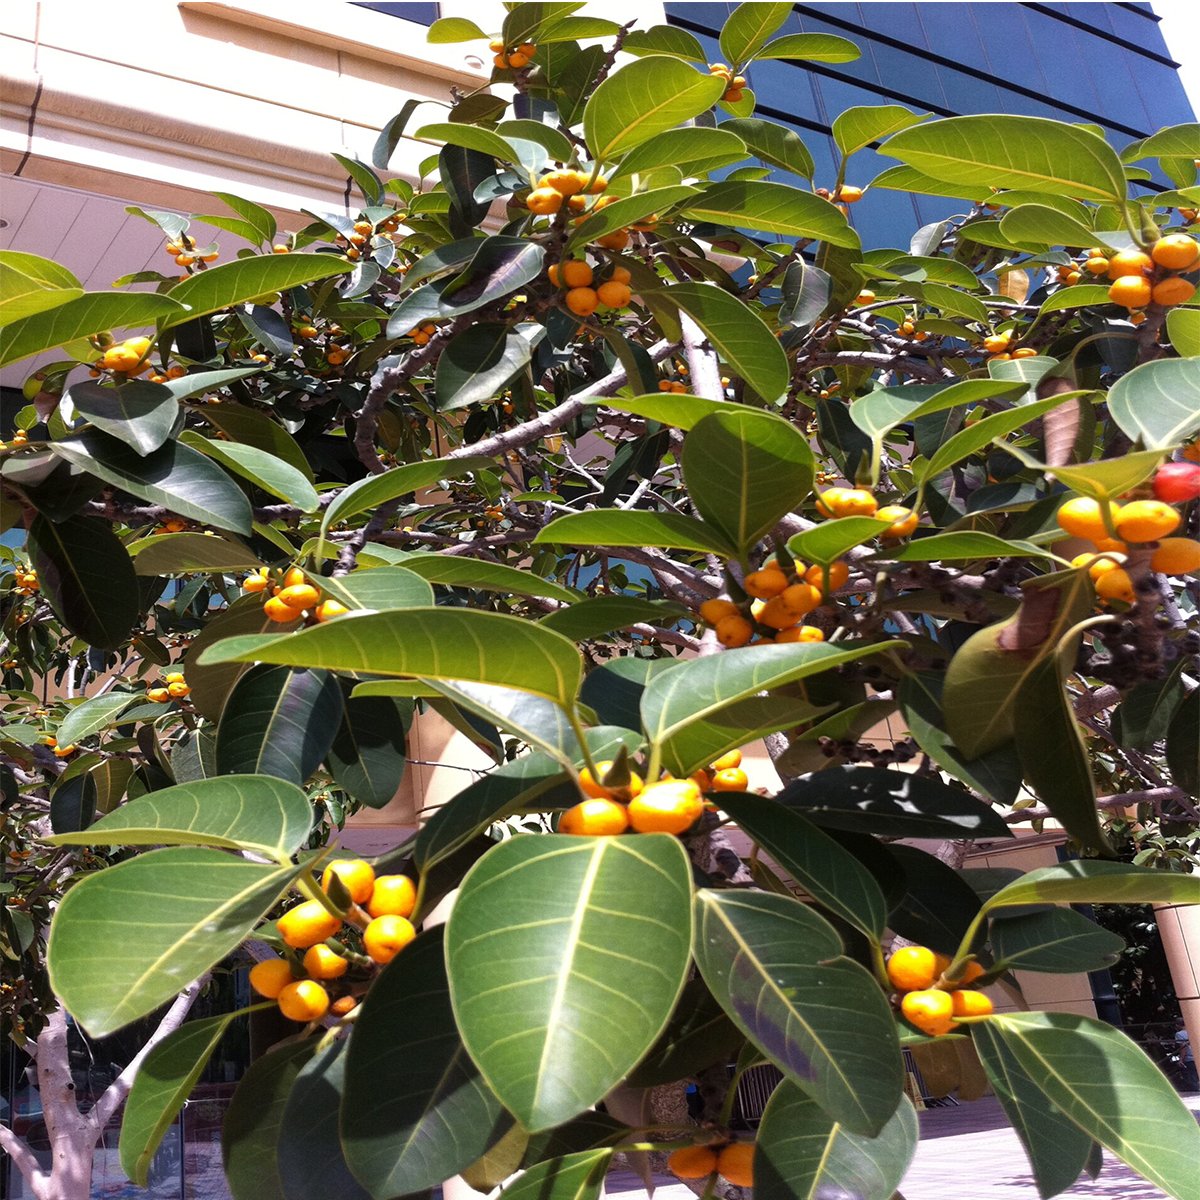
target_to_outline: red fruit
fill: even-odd
[[[1188,462],[1171,462],[1160,466],[1153,481],[1154,493],[1157,499],[1166,503],[1181,503],[1200,498],[1200,464]]]

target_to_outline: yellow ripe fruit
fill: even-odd
[[[1038,352],[1034,347],[1019,347],[1011,352],[1012,359],[1019,359],[1037,356]]]
[[[489,40],[488,47],[493,53],[498,53],[503,52],[506,48],[505,42],[500,37]]]
[[[959,978],[956,982],[955,986],[960,987],[967,985],[986,974],[985,968],[979,963],[975,961],[970,961],[965,966]]]
[[[165,703],[169,701],[171,697],[168,688],[162,687],[158,687],[147,690],[147,699],[156,703]]]
[[[264,591],[268,584],[268,580],[265,576],[252,574],[244,580],[242,586],[243,590],[249,593],[258,593]]]
[[[836,591],[846,584],[849,578],[849,568],[845,562],[839,560],[830,564],[827,568],[819,564],[815,564],[806,571],[805,578],[810,585],[817,588],[825,588],[829,591]]]
[[[530,60],[528,55],[515,52],[508,56],[508,66],[514,69],[521,69],[527,66]]]
[[[321,882],[322,890],[328,892],[335,876],[339,879],[355,904],[362,904],[371,898],[375,880],[375,873],[370,864],[361,859],[335,861],[328,865],[323,872]]]
[[[142,359],[140,354],[124,345],[116,345],[105,351],[101,361],[102,366],[106,369],[121,372],[127,372],[136,368]]]
[[[1138,543],[1157,540],[1170,534],[1179,526],[1181,519],[1179,512],[1169,505],[1159,500],[1135,500],[1123,506],[1114,521],[1119,536],[1125,541]]]
[[[714,760],[711,764],[711,769],[715,772],[729,769],[741,766],[743,757],[740,750],[735,749],[725,753]]]
[[[329,996],[324,987],[316,981],[307,979],[293,982],[282,989],[277,998],[278,1005],[284,1016],[296,1022],[307,1023],[319,1020],[325,1015],[329,1008]]]
[[[1154,243],[1150,252],[1150,256],[1154,263],[1172,270],[1188,270],[1200,262],[1200,243],[1188,235],[1180,233],[1165,235]]]
[[[303,959],[304,969],[313,980],[328,980],[338,978],[345,974],[349,966],[348,960],[321,944],[310,947],[305,953]]]
[[[363,947],[374,962],[382,964],[389,962],[407,945],[416,937],[415,927],[405,918],[397,915],[385,915],[373,919],[363,932]]]
[[[281,958],[257,962],[249,971],[248,981],[252,989],[260,995],[273,999],[278,997],[282,989],[295,981],[289,962]]]
[[[717,1171],[718,1153],[709,1146],[690,1146],[674,1151],[667,1160],[668,1169],[680,1179],[703,1179]]]
[[[279,592],[277,598],[294,610],[301,611],[315,606],[320,601],[320,594],[317,589],[306,583],[285,587]]]
[[[526,201],[527,208],[532,212],[538,215],[551,215],[556,213],[561,209],[564,197],[557,189],[549,187],[540,187],[531,191]]]
[[[998,354],[1006,350],[1011,341],[1012,336],[1010,332],[999,333],[984,338],[983,343],[985,349],[991,354]]]
[[[347,995],[341,997],[334,1001],[330,1007],[330,1012],[337,1017],[345,1016],[351,1012],[357,1007],[359,1002],[356,997]]]
[[[859,306],[870,304],[876,299],[876,294],[872,290],[863,288],[856,296],[854,303]]]
[[[847,490],[841,501],[840,509],[837,516],[873,516],[877,511],[878,503],[875,497],[866,489],[854,488]]]
[[[329,621],[350,611],[347,607],[335,600],[325,600],[314,610],[314,614],[319,622]]]
[[[288,570],[283,577],[282,586],[287,587],[302,585],[307,583],[307,579],[303,571],[297,567],[293,567]]]
[[[273,596],[264,603],[264,613],[271,621],[279,623],[288,623],[298,620],[302,611],[293,608],[288,603],[277,596]]]
[[[819,607],[824,599],[820,588],[808,582],[801,582],[789,586],[781,596],[783,602],[791,612],[801,617]]]
[[[305,949],[324,941],[338,931],[342,925],[342,920],[330,912],[318,900],[309,900],[299,904],[280,917],[277,923],[280,936],[287,945],[300,949]]]
[[[766,601],[755,615],[757,620],[762,624],[774,630],[779,631],[795,626],[801,619],[803,615],[788,606],[781,595]]]
[[[714,772],[711,784],[711,789],[717,791],[745,791],[749,784],[748,776],[741,766],[720,769]]]
[[[1095,588],[1098,596],[1105,600],[1118,600],[1128,604],[1133,604],[1137,598],[1130,575],[1123,569],[1119,567],[1102,574],[1095,580]]]
[[[617,266],[612,268],[609,281],[624,284],[630,284],[632,277],[631,272],[623,267]],[[686,369],[682,373],[687,374]]]
[[[563,834],[587,836],[614,836],[623,833],[629,826],[628,813],[623,805],[607,798],[592,797],[565,811],[560,818],[558,831]]]
[[[1167,307],[1177,305],[1188,301],[1196,291],[1195,285],[1180,276],[1173,276],[1162,280],[1152,287],[1152,301],[1161,306]]]
[[[569,260],[564,262],[559,266],[558,273],[562,281],[563,286],[570,288],[589,287],[592,283],[594,276],[593,268],[587,263],[581,260]]]
[[[950,1032],[956,1026],[953,1018],[953,1001],[950,993],[939,990],[918,990],[908,992],[902,1000],[901,1011],[910,1023],[929,1036],[936,1037]]]
[[[759,570],[747,574],[743,581],[743,586],[747,594],[757,599],[769,599],[783,593],[789,585],[788,576],[777,566],[769,565]]]
[[[186,698],[190,693],[190,688],[186,683],[178,682],[169,684],[167,689],[170,696],[179,699]]]
[[[1085,264],[1085,268],[1090,274],[1097,275],[1106,275],[1109,268],[1109,260],[1105,257],[1097,256],[1088,258]]]
[[[1092,581],[1098,580],[1100,576],[1118,567],[1127,557],[1122,553],[1108,553],[1101,555],[1091,552],[1086,552],[1076,556],[1070,561],[1073,568],[1087,568]]]
[[[630,237],[628,230],[618,230],[595,239],[595,244],[607,249],[617,251],[625,249],[629,245]]]
[[[556,191],[562,196],[572,196],[582,191],[587,177],[581,179],[578,173],[572,170],[555,170],[542,177],[538,184],[539,189],[550,188]]]
[[[747,645],[753,636],[753,627],[751,623],[738,613],[721,618],[715,625],[715,631],[718,639],[726,648],[736,648]]]
[[[589,316],[598,308],[599,300],[597,292],[590,287],[578,287],[568,290],[565,296],[566,305],[571,312],[579,316]]]
[[[416,888],[411,878],[406,875],[379,875],[375,880],[373,890],[366,904],[366,910],[372,918],[387,916],[409,917],[413,912],[416,901]]]
[[[854,203],[862,199],[863,193],[863,189],[857,186],[844,184],[835,191],[833,198],[834,201],[844,203]]]
[[[694,781],[671,779],[648,785],[642,793],[631,801],[628,807],[629,821],[634,830],[639,833],[660,832],[681,834],[691,827],[703,812],[703,794]]]
[[[906,946],[894,952],[887,961],[887,972],[889,980],[898,992],[917,991],[930,988],[949,965],[949,960],[926,947],[920,946]]]
[[[1056,514],[1057,523],[1068,534],[1094,541],[1107,538],[1108,534],[1103,520],[1101,504],[1091,497],[1077,497],[1068,500],[1059,508]],[[1114,522],[1119,518],[1121,510],[1118,505],[1114,504],[1110,506]]]
[[[897,505],[886,505],[877,510],[875,516],[879,519],[885,519],[893,522],[888,528],[882,531],[880,536],[886,540],[893,540],[909,536],[918,526],[919,519],[918,514],[903,506]]]
[[[1138,276],[1121,276],[1111,284],[1108,293],[1110,300],[1114,303],[1127,308],[1142,308],[1152,300],[1152,285],[1148,279]]]
[[[740,616],[739,606],[729,600],[721,598],[714,598],[705,601],[700,605],[699,616],[706,622],[714,625],[724,618],[732,616]]]
[[[286,254],[290,252],[290,247],[285,244],[277,243],[272,246],[272,253],[277,254]]]
[[[183,672],[171,672],[164,676],[165,681],[167,684],[184,682],[185,676]]]
[[[623,308],[629,305],[632,295],[630,287],[626,284],[610,281],[601,284],[595,291],[601,304],[613,308]]]
[[[76,751],[77,747],[74,743],[64,746],[55,746],[53,752],[56,757],[63,758],[68,757]]]
[[[1123,250],[1117,252],[1110,257],[1107,275],[1112,280],[1129,277],[1141,277],[1153,267],[1153,261],[1149,256],[1138,250]]]
[[[580,770],[580,786],[585,795],[594,798],[612,798],[627,800],[640,793],[644,786],[643,779],[635,772],[629,771],[630,778],[628,784],[621,786],[607,787],[600,782],[614,765],[610,759],[596,763],[596,770],[599,778],[594,777],[590,769],[586,766]]]
[[[495,67],[499,69],[507,69],[509,62],[508,57],[504,54],[498,53],[494,55],[493,62]]]
[[[951,993],[952,1013],[954,1017],[981,1017],[990,1015],[993,1011],[993,1004],[991,1000],[984,992],[968,989],[962,989]]]
[[[787,639],[802,643],[816,643],[825,641],[825,634],[819,627],[808,625],[803,625],[786,632],[793,633],[795,637]],[[779,636],[775,640],[780,641]]]
[[[717,1157],[717,1173],[733,1185],[749,1188],[753,1186],[753,1163],[755,1147],[753,1142],[734,1142],[721,1149]]]
[[[1187,538],[1167,538],[1162,540],[1151,558],[1151,569],[1165,574],[1184,574],[1200,571],[1200,542]]]
[[[597,175],[595,179],[590,181],[590,185],[585,187],[586,194],[599,194],[604,192],[608,186],[608,180],[601,175]],[[591,177],[590,173],[586,172],[581,172],[585,185]]]

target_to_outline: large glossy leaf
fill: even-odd
[[[202,405],[198,413],[205,421],[227,435],[234,441],[254,446],[287,462],[311,480],[313,473],[304,451],[283,426],[265,414],[224,399],[220,405]],[[250,372],[215,372],[189,376],[163,385],[169,387],[222,376],[237,378]],[[218,386],[220,382],[207,382],[204,387]]]
[[[365,554],[360,556],[359,568],[345,576],[319,578],[319,586],[348,608],[384,611],[431,606],[434,601],[433,590],[425,580],[406,567],[394,566],[363,568]]]
[[[837,63],[853,61],[860,57],[861,51],[853,42],[834,34],[788,34],[770,41],[754,56],[761,60],[777,59]]]
[[[1195,1194],[1196,1164],[1200,1159],[1200,1127],[1161,1072],[1132,1040],[1105,1022],[1069,1013],[1025,1012],[994,1016],[988,1027],[1052,1104],[1088,1135],[1177,1200],[1187,1200]]]
[[[887,852],[902,874],[904,881],[904,895],[893,905],[888,922],[891,929],[903,937],[946,954],[953,954],[979,912],[980,903],[977,895],[960,874],[932,854],[908,845],[893,842],[888,844]]]
[[[612,74],[593,91],[584,109],[583,122],[585,138],[594,160],[605,162],[662,132],[676,127],[710,108],[724,91],[724,81],[717,77],[703,74],[677,59],[662,55],[652,55],[628,64]]]
[[[971,636],[953,657],[946,674],[942,700],[947,729],[957,747],[969,761],[994,749],[1015,736],[1016,698],[1022,686],[1044,661],[1057,652],[1064,636],[1089,614],[1093,604],[1092,586],[1083,572],[1060,572],[1027,582],[1020,608],[1010,619],[988,626]]]
[[[789,1081],[782,1082],[771,1095],[759,1126],[754,1161],[754,1190],[760,1200],[891,1200],[906,1172],[916,1150],[919,1128],[913,1106],[905,1097],[876,1137],[866,1137],[852,1133],[830,1118],[814,1100]]]
[[[402,609],[394,612],[356,613],[293,634],[230,638],[209,649],[201,656],[206,663],[259,662],[385,675],[414,676],[497,684],[517,688],[566,703],[575,697],[583,672],[578,648],[561,635],[524,619],[496,613],[435,607]]]
[[[285,290],[352,270],[352,264],[338,256],[327,254],[290,253],[286,255],[263,255],[239,259],[195,274],[171,289],[167,298],[189,307],[187,314],[169,316],[165,323],[167,327],[246,302],[266,293]]]
[[[746,793],[722,794],[720,805],[748,836],[760,846],[810,895],[821,905],[872,938],[881,938],[887,923],[887,903],[877,883],[864,866],[830,836],[795,810],[787,808],[780,801]]]
[[[137,1186],[146,1187],[151,1162],[165,1135],[198,1081],[208,1062],[232,1022],[244,1014],[240,1011],[185,1023],[153,1047],[138,1069],[125,1104],[119,1140],[119,1157],[122,1170]]]
[[[618,200],[602,209],[598,214],[588,217],[571,235],[565,248],[569,251],[584,243],[590,242],[605,234],[625,227],[652,214],[658,214],[697,194],[698,188],[692,185],[674,184],[638,192]]]
[[[1124,200],[1127,185],[1118,156],[1102,137],[1090,130],[1040,117],[988,114],[935,120],[897,133],[884,144],[882,153],[899,159],[934,178],[975,188],[979,194],[986,194],[989,188],[1009,188],[1096,201]]]
[[[447,981],[442,927],[422,935],[385,969],[371,989],[357,1021],[346,1062],[345,1095],[341,1115],[343,1147],[351,1170],[372,1196],[382,1200],[435,1187],[479,1158],[512,1124],[462,1045],[455,1023]]]
[[[67,395],[78,413],[98,428],[124,442],[141,454],[147,454],[161,447],[173,431],[179,412],[179,403],[166,387],[143,380],[129,380],[114,386],[104,386],[94,381],[81,381],[72,385]]]
[[[300,788],[281,779],[252,775],[229,775],[161,789],[135,798],[103,817],[85,831],[49,838],[57,844],[122,845],[206,845],[250,850],[284,861],[306,841],[313,822],[312,805]]]
[[[1019,204],[1001,217],[1000,228],[1002,235],[1020,246],[1053,246],[1082,247],[1092,244],[1105,245],[1105,235],[1092,229],[1070,215],[1045,205],[1035,204]]]
[[[505,1188],[502,1194],[508,1200],[598,1200],[603,1187],[605,1175],[612,1157],[612,1151],[607,1149],[595,1149],[549,1159],[535,1164]]]
[[[845,110],[833,122],[833,137],[843,156],[847,157],[870,144],[923,121],[929,114],[918,114],[900,105],[873,106],[855,107]]]
[[[205,438],[192,431],[184,431],[180,436],[180,441],[224,466],[235,474],[250,481],[271,495],[296,506],[304,513],[314,512],[319,507],[319,497],[306,476],[290,464],[270,453],[252,446],[233,441],[221,441]]]
[[[973,404],[986,399],[1018,396],[1026,389],[1022,382],[989,379],[976,379],[945,385],[913,385],[879,388],[852,402],[849,413],[856,426],[872,437],[878,438],[897,425],[916,420],[921,417],[961,405]]]
[[[434,690],[464,709],[482,717],[504,731],[549,754],[561,762],[573,764],[580,755],[580,747],[566,710],[561,706],[544,698],[514,689],[467,682],[450,683],[429,681]]]
[[[720,531],[696,519],[672,512],[663,513],[638,510],[593,509],[556,518],[541,529],[534,538],[535,542],[577,546],[647,546],[711,552],[730,558],[736,553],[732,545],[726,542]]]
[[[48,949],[48,964],[54,993],[89,1034],[100,1038],[153,1011],[178,993],[187,984],[236,948],[302,868],[254,863],[220,850],[194,847],[173,847],[151,851],[85,877],[68,891],[55,914]],[[147,921],[147,898],[152,897],[154,920]]]
[[[709,185],[702,194],[687,202],[683,210],[684,215],[694,220],[761,231],[782,238],[807,238],[857,250],[860,244],[858,236],[839,209],[823,198],[782,183],[748,180],[729,180]]]
[[[744,143],[748,152],[760,160],[806,179],[812,179],[814,168],[812,157],[807,147],[795,131],[774,122],[756,118],[737,118],[721,123],[720,129],[738,136]]]
[[[386,697],[361,696],[346,698],[342,718],[326,756],[327,766],[336,783],[361,804],[374,808],[383,808],[394,798],[402,780],[406,763],[406,737],[412,706]]]
[[[74,516],[56,524],[39,513],[30,524],[27,543],[31,563],[37,571],[41,593],[64,625],[87,643],[101,649],[110,649],[122,644],[137,621],[141,605],[134,566],[126,550],[107,523],[92,517]]]
[[[741,65],[747,62],[787,20],[791,13],[791,5],[787,3],[740,3],[729,15],[721,29],[719,44],[722,56],[732,65]]]
[[[316,1050],[317,1040],[310,1038],[300,1042],[285,1042],[254,1061],[243,1076],[226,1111],[222,1125],[221,1147],[226,1180],[234,1200],[290,1200],[283,1189],[278,1150],[281,1126],[290,1094],[300,1072]]]
[[[1119,862],[1086,859],[1074,860],[1028,872],[993,895],[984,906],[989,911],[1000,907],[1038,903],[1147,904],[1161,902],[1183,904],[1200,903],[1200,876],[1147,868]]]
[[[115,718],[134,701],[143,697],[127,692],[109,692],[85,700],[70,709],[56,732],[56,736],[63,745],[76,743],[115,723]]]
[[[1193,308],[1175,308],[1168,313],[1166,319],[1166,328],[1171,344],[1179,355],[1185,358],[1200,358],[1200,310]]]
[[[338,1121],[345,1095],[348,1048],[345,1041],[335,1041],[320,1048],[303,1066],[290,1089],[280,1122],[277,1144],[277,1158],[281,1183],[287,1200],[370,1200],[370,1191],[359,1184],[348,1168],[338,1130]]]
[[[95,292],[84,294],[67,302],[11,322],[0,331],[0,367],[106,330],[146,325],[160,319],[185,319],[191,315],[175,298],[148,293]]]
[[[1023,916],[1003,917],[992,922],[989,940],[993,949],[997,968],[1071,974],[1101,970],[1114,965],[1125,948],[1125,939],[1090,920],[1078,911],[1068,908],[1055,908]]]
[[[448,411],[489,400],[529,363],[532,351],[531,341],[519,331],[502,322],[483,322],[464,330],[452,339],[439,359],[435,379],[435,387],[438,410]]]
[[[1166,746],[1166,759],[1175,784],[1191,794],[1200,794],[1200,689],[1193,689],[1180,705],[1167,731]]]
[[[253,668],[238,681],[222,713],[218,729],[216,751],[218,769],[224,774],[267,775],[302,785],[321,763],[332,744],[343,715],[342,695],[336,679],[326,671],[263,665]]]
[[[902,1093],[904,1075],[893,1015],[880,987],[861,966],[842,956],[841,939],[831,925],[805,905],[792,898],[765,893],[703,889],[697,893],[696,959],[706,982],[728,1014],[758,1048],[833,1119],[855,1134],[877,1137],[895,1111]]]
[[[964,790],[949,786],[935,777],[920,777],[907,772],[856,766],[843,766],[821,771],[790,783],[777,797],[783,803],[796,808],[815,823],[824,827],[866,833],[882,837],[915,838],[1005,838],[1013,835],[997,812]]]
[[[239,678],[251,668],[246,663],[225,663],[209,666],[200,664],[198,660],[209,646],[230,636],[260,633],[275,626],[265,614],[258,595],[249,595],[235,602],[228,610],[213,617],[190,644],[183,660],[183,666],[191,692],[190,700],[199,713],[215,726],[221,716],[228,696]]]
[[[574,641],[584,641],[626,628],[638,622],[670,626],[678,616],[689,615],[689,610],[671,601],[649,600],[631,596],[611,595],[578,600],[549,614],[541,619],[542,623]]]
[[[134,566],[137,575],[150,576],[195,573],[218,573],[256,569],[261,565],[257,557],[245,546],[231,539],[198,533],[187,532],[174,534],[158,534],[130,545],[129,550],[134,556]]]
[[[68,271],[52,261],[39,256],[6,250],[0,252],[0,321],[5,325],[84,296],[84,291],[78,280]]]
[[[1142,364],[1119,379],[1110,390],[1108,397],[1109,410],[1114,420],[1128,437],[1153,449],[1171,449],[1200,428],[1200,357],[1161,360]]]
[[[672,304],[688,314],[700,327],[729,366],[764,399],[772,401],[786,390],[790,370],[787,357],[778,340],[759,316],[739,299],[712,283],[680,283],[674,285],[664,294]]]
[[[95,430],[90,430],[55,443],[52,450],[63,459],[106,482],[154,505],[160,505],[177,514],[205,525],[245,534],[251,531],[252,513],[245,496],[223,470],[199,453],[177,442],[169,442],[152,453],[143,456],[114,438]]]
[[[718,528],[743,556],[786,514],[794,510],[810,493],[815,471],[814,456],[805,436],[788,422],[772,414],[753,411],[715,413],[703,418],[685,439],[682,460],[684,478],[691,500],[707,524]]]
[[[1031,1073],[1024,1068],[992,1022],[978,1024],[972,1031],[972,1040],[993,1089],[1022,1143],[1031,1164],[1040,1196],[1045,1200],[1071,1187],[1083,1170],[1093,1144],[1090,1136],[1069,1120],[1039,1086],[1040,1070]]]
[[[545,255],[543,247],[524,238],[497,235],[482,240],[470,261],[459,274],[447,281],[440,293],[439,307],[444,315],[450,316],[472,311],[484,305],[506,297],[541,274]]]
[[[748,156],[745,142],[725,125],[719,128],[689,126],[665,131],[644,142],[624,156],[610,178],[610,182],[622,176],[648,172],[670,165],[690,176],[697,176],[715,168],[743,160]]]
[[[895,550],[885,549],[880,555],[896,561],[919,562],[959,561],[994,558],[1048,557],[1047,551],[1029,542],[1007,540],[983,531],[963,530],[918,538]]]
[[[630,838],[516,837],[495,846],[466,876],[447,928],[447,958],[454,1011],[465,1044],[493,1092],[531,1133],[549,1129],[591,1106],[623,1078],[662,1033],[685,980],[691,935],[690,868],[679,839],[650,833]]]

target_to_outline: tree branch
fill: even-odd
[[[32,1150],[6,1125],[0,1124],[0,1148],[5,1151],[35,1194],[37,1194],[36,1184],[47,1177],[41,1168]]]
[[[1095,806],[1102,810],[1126,807],[1146,803],[1153,805],[1161,813],[1162,806],[1171,802],[1185,802],[1189,799],[1183,789],[1171,786],[1166,786],[1121,794],[1096,797]],[[1003,819],[1009,824],[1016,824],[1033,820],[1053,818],[1051,810],[1043,806],[1022,809],[1008,815]]]

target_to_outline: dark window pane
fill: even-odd
[[[976,12],[981,28],[988,30],[984,45],[993,73],[999,79],[1027,88],[1043,96],[1048,86],[1026,24],[1024,10],[1020,5],[1007,3],[988,4],[986,12]]]
[[[1052,56],[1044,64],[1050,77],[1047,98],[1050,102],[1063,101],[1091,114],[1099,112],[1100,98],[1090,78],[1080,66],[1086,63],[1086,43],[1093,41],[1074,27],[1045,14],[1026,9],[1025,16],[1034,44],[1044,48],[1053,48]]]
[[[919,17],[918,4],[894,2],[861,3],[857,5],[864,28],[889,36],[910,45],[925,49],[939,49],[936,45],[929,43]],[[849,5],[839,6],[846,11],[850,9]]]
[[[1103,5],[1108,10],[1108,20],[1114,33],[1125,40],[1162,54],[1162,37],[1156,20],[1150,19],[1128,9],[1120,4]]]
[[[668,19],[675,18],[699,24],[715,33],[719,31],[732,9],[731,4],[719,3],[669,3],[664,6]]]
[[[371,9],[389,16],[400,17],[426,26],[430,25],[439,18],[439,5],[435,3],[367,2],[363,0],[354,0],[356,6]]]
[[[825,33],[848,39],[858,45],[862,53],[860,59],[850,62],[837,64],[833,68],[839,75],[869,83],[879,82],[869,40],[866,30],[860,35],[805,13],[799,13],[796,32]],[[852,20],[856,10],[851,6],[833,6],[841,11],[838,15],[845,15]]]
[[[1135,84],[1149,116],[1149,131],[1153,131],[1163,125],[1183,123],[1194,120],[1191,104],[1175,69],[1151,60],[1143,59],[1137,66],[1135,74]]]
[[[815,95],[812,80],[816,77],[802,65],[780,61],[767,60],[753,63],[748,72],[749,85],[755,93],[757,104],[787,115],[819,123],[825,123]]]

